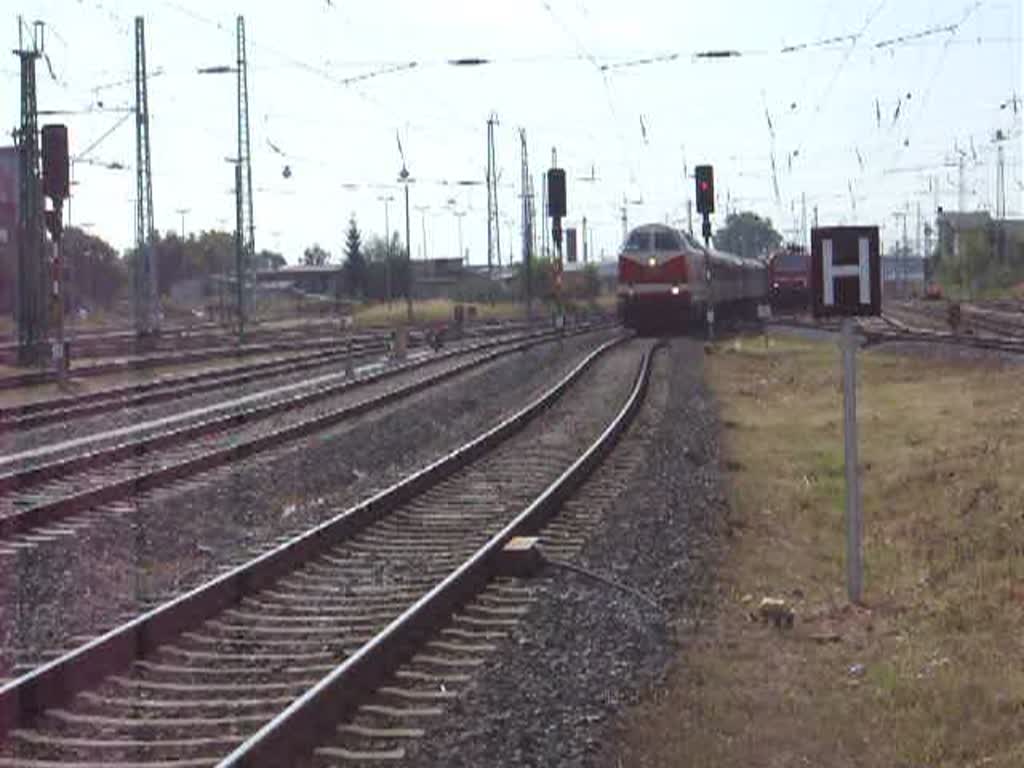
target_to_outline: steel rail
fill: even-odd
[[[361,333],[348,339],[337,339],[330,348],[275,358],[264,362],[235,365],[173,376],[162,376],[156,379],[77,395],[68,395],[0,408],[0,429],[27,428],[38,426],[30,417],[45,413],[47,419],[54,413],[64,413],[74,408],[76,415],[91,415],[92,411],[86,407],[99,402],[132,400],[131,406],[161,401],[159,397],[149,398],[149,394],[180,387],[183,395],[199,393],[207,390],[199,387],[185,391],[185,387],[219,380],[224,387],[230,384],[244,384],[275,369],[295,364],[309,368],[337,359],[344,359],[348,354],[347,343],[352,342],[352,355],[362,355],[385,350],[388,344],[388,333]],[[493,336],[501,332],[513,333],[522,330],[522,324],[517,323],[487,328],[492,334],[476,332],[472,336]],[[412,349],[422,346],[426,340],[418,339],[410,344]],[[294,367],[288,371],[305,369]]]
[[[428,635],[482,590],[498,571],[498,559],[504,546],[513,538],[538,531],[580,486],[611,450],[642,404],[650,377],[651,359],[659,344],[643,355],[630,396],[613,421],[577,460],[509,523],[471,556],[366,644],[237,748],[218,764],[218,768],[243,768],[284,765],[294,760],[297,751],[311,749],[318,736],[354,712],[367,693],[379,687],[400,664],[409,657]]]
[[[349,352],[333,349],[276,358],[265,362],[219,369],[99,391],[0,409],[0,433],[33,428],[73,418],[82,418],[123,408],[137,407],[200,394],[231,386],[244,385],[270,377],[309,370],[343,361]],[[386,350],[386,340],[381,339],[352,345],[353,361],[359,361]]]
[[[36,484],[66,476],[75,472],[109,465],[117,461],[176,445],[331,397],[355,387],[379,382],[447,357],[491,350],[485,354],[394,390],[224,447],[201,453],[179,462],[135,474],[129,477],[38,504],[0,518],[0,539],[7,538],[57,521],[88,508],[146,492],[158,487],[247,458],[253,455],[308,436],[417,393],[470,370],[560,336],[556,331],[528,334],[523,341],[485,341],[468,349],[454,350],[424,362],[413,362],[353,380],[322,390],[278,401],[247,411],[201,422],[136,441],[123,443],[88,454],[80,455],[0,476],[0,492],[18,490],[29,484]],[[595,329],[585,329],[579,333],[591,332]]]
[[[241,601],[246,596],[267,587],[286,574],[376,522],[407,501],[440,483],[508,439],[560,398],[600,356],[629,337],[621,336],[607,341],[582,360],[556,384],[519,411],[481,435],[370,498],[253,559],[160,606],[112,630],[86,644],[0,687],[0,740],[13,728],[27,727],[46,710],[64,704],[77,693],[101,682],[105,677],[128,666],[165,643]]]

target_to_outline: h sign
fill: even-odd
[[[811,287],[813,312],[816,317],[852,315],[879,315],[881,311],[881,280],[879,250],[879,232],[877,227],[828,227],[812,229]]]

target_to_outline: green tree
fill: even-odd
[[[365,292],[367,275],[366,261],[362,249],[361,235],[354,214],[350,218],[348,229],[346,233],[345,256],[344,268],[346,280],[352,295],[361,295]]]
[[[275,270],[280,269],[286,265],[286,260],[281,253],[265,249],[258,252],[254,258],[254,269],[271,269]]]
[[[596,299],[600,293],[600,278],[598,270],[596,266],[591,264],[585,266],[583,271],[582,294],[582,298],[590,300]]]
[[[376,299],[386,299],[388,295],[388,276],[390,268],[390,295],[394,297],[405,296],[409,285],[409,267],[405,249],[397,233],[393,233],[390,250],[383,237],[371,236],[367,241],[363,249],[367,264],[366,297]]]
[[[62,241],[64,261],[70,275],[70,298],[78,306],[94,306],[111,307],[122,295],[127,285],[128,271],[126,264],[111,245],[101,238],[74,227],[68,227],[64,232]]]
[[[331,262],[331,254],[316,243],[305,249],[302,259],[302,264],[309,266],[324,266]]]
[[[766,255],[781,244],[783,238],[773,227],[770,218],[762,218],[752,212],[747,211],[728,215],[725,226],[715,233],[713,240],[716,249],[742,256],[752,258]]]

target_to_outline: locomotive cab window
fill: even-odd
[[[805,270],[809,265],[809,260],[806,254],[787,252],[778,255],[774,263],[775,269],[790,270]]]
[[[624,251],[629,252],[637,252],[649,250],[650,242],[649,232],[634,231],[630,235],[625,244]]]
[[[665,231],[659,231],[654,234],[654,249],[658,251],[677,251],[681,249],[681,245],[679,240],[673,232]]]

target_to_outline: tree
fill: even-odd
[[[714,245],[716,249],[746,257],[757,257],[766,255],[781,244],[783,238],[773,227],[770,218],[763,219],[753,212],[746,211],[736,214],[731,214],[727,217],[725,225],[714,236]]]
[[[275,270],[280,269],[286,265],[286,260],[282,254],[265,249],[254,255],[254,269],[271,269]]]
[[[120,298],[127,285],[128,271],[127,267],[114,248],[104,240],[75,227],[69,227],[64,231],[62,243],[64,260],[70,274],[70,298],[77,305],[110,307]]]
[[[584,267],[582,285],[582,298],[593,300],[599,296],[601,288],[599,270],[594,264],[589,264]]]
[[[366,297],[377,299],[388,299],[388,275],[390,271],[390,297],[405,296],[409,281],[409,267],[405,249],[397,233],[394,233],[391,240],[390,255],[385,239],[378,236],[370,237],[363,249],[367,265]]]
[[[346,280],[352,295],[360,295],[364,293],[366,288],[367,274],[366,261],[362,249],[361,236],[354,214],[350,219],[348,229],[346,233],[345,256],[344,268]]]
[[[325,266],[330,262],[332,257],[330,253],[321,247],[319,244],[316,243],[305,250],[303,254],[302,263],[307,266]]]

